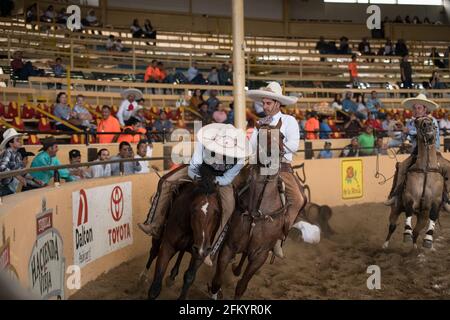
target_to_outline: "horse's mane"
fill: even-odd
[[[201,177],[201,179],[196,185],[193,191],[193,195],[194,197],[198,195],[208,195],[212,194],[216,192],[216,187],[215,180],[216,176],[214,173],[214,169],[209,166],[205,164],[201,164],[199,168],[199,172]]]

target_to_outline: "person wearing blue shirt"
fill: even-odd
[[[423,94],[419,94],[417,97],[406,99],[402,102],[402,106],[409,109],[412,109],[413,119],[407,125],[407,138],[411,143],[414,149],[413,154],[405,160],[399,164],[396,170],[391,191],[388,198],[385,202],[385,205],[390,205],[394,204],[399,194],[401,194],[402,188],[409,168],[414,164],[417,153],[417,130],[415,126],[414,119],[422,117],[428,117],[432,118],[436,129],[436,148],[439,165],[442,170],[444,177],[446,201],[444,201],[444,207],[446,211],[450,212],[450,162],[443,157],[439,151],[440,143],[439,127],[436,120],[429,113],[438,108],[438,105],[434,102],[430,100]]]
[[[331,150],[330,151],[332,143],[328,141],[324,143],[324,150],[322,150],[319,152],[318,159],[331,159],[333,156],[333,154]]]
[[[322,139],[329,139],[332,132],[332,130],[328,124],[328,120],[327,118],[323,118],[320,124],[319,131],[319,138]]]
[[[351,92],[347,92],[345,96],[345,98],[342,102],[342,110],[349,113],[356,113],[357,111],[357,104],[350,98],[352,98],[352,94]]]
[[[370,98],[367,100],[366,105],[367,108],[373,115],[374,113],[377,118],[380,109],[383,108],[383,104],[382,103],[377,96],[377,92],[372,90]]]

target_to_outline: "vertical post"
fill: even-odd
[[[8,43],[7,45],[8,51],[7,55],[8,53],[8,63],[12,62],[11,61],[11,41],[9,33],[8,36]]]
[[[234,99],[235,127],[245,130],[246,126],[246,99],[244,90],[245,84],[245,64],[244,55],[245,51],[244,32],[244,9],[243,0],[232,0],[232,23],[233,45],[233,86],[234,84],[233,93]]]
[[[136,41],[132,40],[132,44],[133,56],[133,76],[137,75],[136,74],[136,57],[135,46],[135,42]]]
[[[66,79],[67,81],[67,90],[68,104],[71,105],[71,76],[70,78],[71,69],[69,66],[67,69]]]
[[[74,60],[73,43],[73,39],[71,35],[70,44],[70,68],[73,69],[74,67]]]
[[[289,34],[289,0],[283,0],[283,18],[284,32],[284,36],[286,39]]]

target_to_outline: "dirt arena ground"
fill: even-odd
[[[330,223],[337,233],[330,239],[323,239],[319,245],[311,245],[299,242],[292,236],[284,245],[286,257],[283,261],[277,259],[271,266],[268,260],[251,281],[243,299],[450,299],[450,216],[445,212],[440,216],[441,227],[437,225],[435,233],[435,251],[421,249],[421,238],[419,238],[419,249],[415,250],[411,245],[403,245],[402,238],[404,215],[399,219],[400,225],[393,236],[390,248],[386,250],[381,249],[387,230],[389,209],[381,204],[365,204],[350,207],[344,206],[333,208],[333,216]],[[146,299],[149,282],[138,286],[137,279],[144,266],[147,257],[143,256],[122,264],[112,271],[85,285],[72,299]],[[213,269],[203,265],[190,292],[190,299],[208,299],[207,290],[207,283],[211,281]],[[369,265],[378,265],[381,269],[381,290],[367,290],[366,281],[369,276],[366,272]],[[163,287],[160,299],[176,299],[180,291],[182,280],[181,272],[172,288]],[[237,278],[233,276],[229,267],[224,288],[224,299],[232,299]],[[185,255],[180,271],[186,269],[190,255]],[[149,277],[154,276],[152,267]]]

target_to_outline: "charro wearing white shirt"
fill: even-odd
[[[280,165],[280,170],[279,175],[285,185],[285,193],[288,205],[287,215],[289,230],[293,224],[303,206],[307,202],[301,191],[299,183],[296,178],[290,165],[293,158],[293,153],[298,150],[300,136],[298,123],[294,117],[284,114],[280,110],[281,106],[295,104],[298,98],[294,97],[284,96],[280,85],[276,82],[270,82],[267,87],[260,90],[248,90],[247,96],[256,101],[262,101],[264,110],[267,117],[260,120],[260,123],[268,124],[275,127],[281,119],[282,122],[280,130],[284,137],[283,141],[285,154]],[[255,128],[250,139],[253,150],[257,150],[257,140],[258,130]],[[274,254],[280,258],[284,257],[281,247],[281,238],[274,247]]]
[[[138,107],[136,100],[140,100],[142,98],[142,94],[139,90],[135,89],[127,89],[122,92],[122,97],[123,95],[124,99],[121,104],[117,113],[117,117],[121,126],[125,126],[127,121],[130,119],[133,114],[134,110]]]

